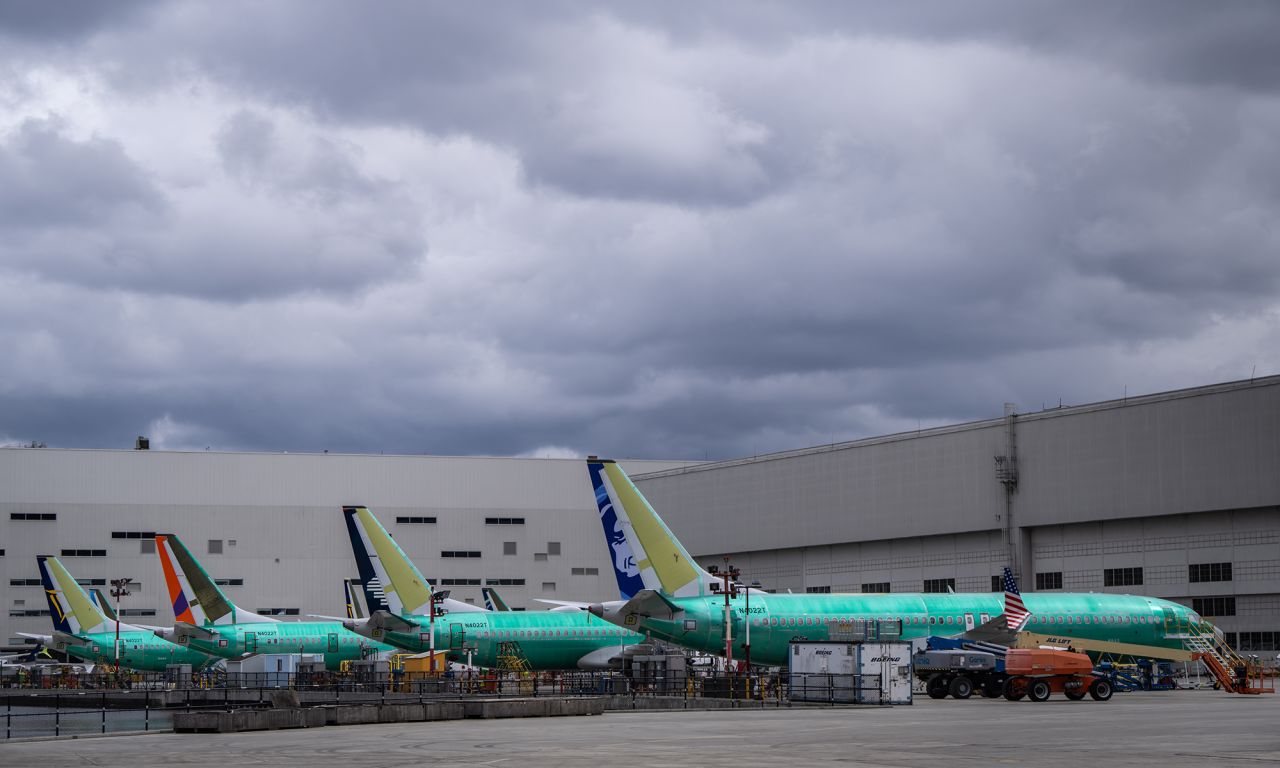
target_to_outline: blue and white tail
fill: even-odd
[[[721,582],[697,564],[617,463],[593,458],[588,458],[588,467],[605,531],[614,553],[615,567],[621,588],[624,574],[628,577],[623,595],[634,588],[634,582],[630,580],[631,563],[638,573],[644,588],[672,597],[684,597],[710,594]],[[605,522],[604,509],[607,505],[616,516],[616,522],[612,526]],[[617,544],[623,537],[629,550],[620,550]]]
[[[634,555],[605,483],[604,462],[589,462],[588,467],[600,519],[608,545],[621,599],[628,600],[645,587]]]

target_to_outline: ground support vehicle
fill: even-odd
[[[1006,680],[1003,687],[1003,694],[1009,701],[1016,701],[1026,697],[1033,701],[1045,701],[1055,692],[1060,692],[1070,700],[1077,701],[1088,695],[1098,701],[1105,701],[1111,698],[1113,690],[1110,680],[1094,675],[1092,662],[1086,654],[1067,651],[1032,649],[1009,649],[1005,661]]]
[[[1006,677],[1004,661],[994,654],[981,651],[957,649],[919,651],[912,659],[917,678],[925,682],[927,695],[938,700],[949,695],[958,699],[966,699],[976,692],[989,698],[1001,696]]]

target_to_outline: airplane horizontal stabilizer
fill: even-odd
[[[644,589],[639,592],[619,608],[619,615],[634,614],[648,618],[673,619],[679,614],[684,613],[684,609],[656,590]]]
[[[1004,615],[999,615],[957,637],[963,640],[1007,646],[1014,646],[1018,634],[1026,623],[1026,618],[1015,628],[1009,628]]]
[[[584,602],[535,598],[534,602],[555,606],[557,607],[551,610],[587,610],[592,603]]]
[[[216,633],[209,629],[185,622],[176,622],[173,629],[175,635],[180,642],[188,638],[211,639],[215,637]]]
[[[411,622],[400,616],[389,611],[378,610],[372,613],[368,620],[369,625],[381,630],[404,632],[413,631],[419,628],[418,624]]]

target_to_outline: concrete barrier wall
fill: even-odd
[[[224,711],[182,712],[173,714],[175,732],[231,733],[249,731],[381,723],[425,722],[471,718],[488,719],[505,718],[597,715],[604,713],[606,702],[602,697],[508,699],[328,706]]]

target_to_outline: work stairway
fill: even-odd
[[[1216,630],[1207,632],[1192,629],[1184,638],[1185,647],[1192,652],[1192,659],[1202,661],[1223,690],[1234,693],[1255,695],[1275,692],[1275,678],[1264,675],[1261,665],[1238,654],[1225,642]]]
[[[497,668],[504,670],[525,673],[530,671],[530,664],[519,643],[514,641],[503,641],[499,643],[497,657]]]

